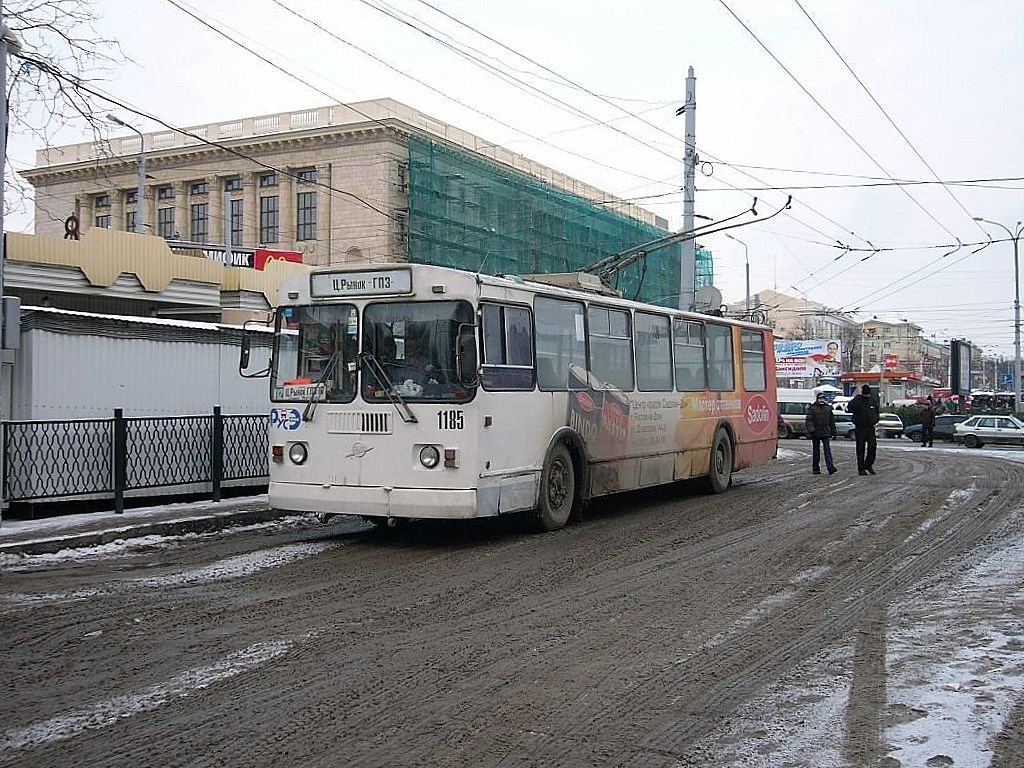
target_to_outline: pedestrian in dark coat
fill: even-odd
[[[876,474],[873,467],[877,451],[877,440],[875,432],[875,426],[880,419],[878,401],[872,396],[870,386],[866,384],[861,387],[861,393],[851,399],[848,406],[855,428],[856,451],[858,470],[858,475]]]
[[[922,427],[922,447],[933,447],[933,434],[935,422],[935,411],[929,396],[920,414]]]
[[[820,456],[823,451],[828,474],[834,474],[837,470],[834,464],[830,446],[830,440],[836,438],[836,426],[832,407],[827,403],[824,394],[818,393],[816,400],[809,408],[805,420],[807,435],[812,439],[812,474],[820,474]]]

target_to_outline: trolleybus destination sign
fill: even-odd
[[[412,290],[411,270],[399,269],[358,272],[335,272],[313,273],[311,277],[311,296],[316,297],[346,297],[376,295],[395,295],[410,294]]]

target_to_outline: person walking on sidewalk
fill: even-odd
[[[920,414],[922,429],[922,438],[921,447],[933,447],[933,437],[935,421],[935,411],[933,406],[931,397],[929,396]]]
[[[823,451],[827,470],[830,475],[838,471],[834,465],[830,444],[830,440],[836,438],[836,427],[833,410],[827,402],[823,393],[818,393],[815,402],[809,408],[805,418],[805,423],[807,434],[812,440],[812,474],[820,474],[820,458]]]
[[[879,405],[872,395],[869,384],[864,384],[859,395],[853,397],[848,406],[855,428],[856,454],[859,475],[876,474],[873,468],[877,451],[877,438],[875,432],[875,426],[879,420]]]

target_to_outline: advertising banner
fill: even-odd
[[[806,377],[834,377],[841,374],[841,348],[839,339],[828,340],[775,340],[775,355],[777,376],[783,378]]]
[[[302,254],[298,252],[256,248],[254,254],[254,262],[252,266],[257,270],[264,270],[266,263],[271,260],[280,260],[298,263],[302,263]]]

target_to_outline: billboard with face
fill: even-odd
[[[836,339],[819,340],[775,340],[776,373],[779,378],[818,377],[836,377],[842,373],[840,340]]]

